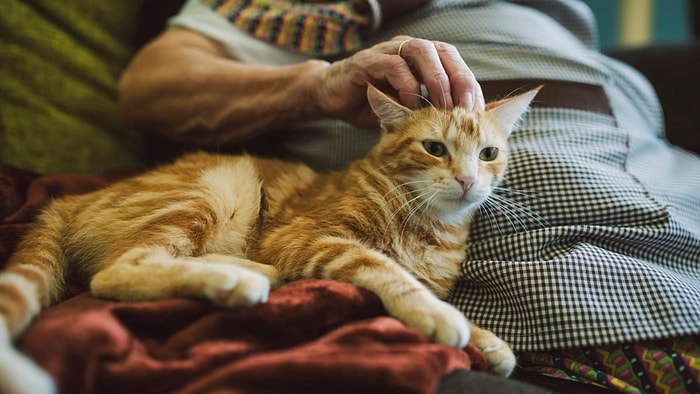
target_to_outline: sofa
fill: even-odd
[[[18,347],[54,375],[62,392],[202,392],[218,390],[229,392],[358,392],[474,393],[487,391],[586,393],[606,392],[602,388],[517,371],[511,380],[484,374],[484,360],[478,349],[446,349],[432,344],[386,316],[375,296],[352,286],[324,281],[308,281],[279,288],[264,309],[248,309],[232,314],[195,300],[177,300],[129,305],[94,299],[85,290],[84,283],[74,280],[64,302],[49,309],[18,342]],[[129,0],[117,2],[26,0],[8,0],[0,17],[2,92],[0,96],[0,268],[38,210],[52,197],[89,191],[168,159],[179,149],[158,136],[122,123],[115,110],[117,78],[137,49],[164,27],[165,19],[179,8],[181,1]],[[696,90],[700,83],[700,43],[611,51],[610,55],[633,65],[650,79],[663,103],[668,140],[700,154]]]

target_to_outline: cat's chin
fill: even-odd
[[[436,201],[432,206],[433,216],[440,217],[445,221],[457,223],[462,222],[469,218],[470,214],[477,209],[479,205],[483,200],[482,199],[447,198]]]

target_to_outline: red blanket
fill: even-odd
[[[162,393],[168,392],[187,393],[215,392],[220,393],[327,393],[331,392],[364,393],[430,393],[435,391],[442,376],[456,369],[485,369],[486,363],[480,351],[469,345],[464,351],[430,343],[425,337],[387,316],[378,298],[372,293],[348,284],[322,280],[305,280],[292,283],[273,291],[267,304],[221,310],[205,302],[183,299],[138,303],[120,303],[93,298],[77,285],[71,298],[46,310],[27,331],[19,342],[20,348],[54,376],[63,393],[117,392]],[[111,178],[68,174],[41,176],[0,166],[0,267],[4,263],[34,214],[52,196],[84,192],[109,184]]]

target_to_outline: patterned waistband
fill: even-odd
[[[602,86],[577,82],[535,79],[516,79],[512,80],[479,81],[487,102],[503,98],[532,89],[540,85],[544,85],[532,103],[531,107],[548,108],[565,108],[582,110],[609,115],[613,115],[609,101]]]
[[[268,0],[200,0],[230,21],[233,25],[259,39],[289,50],[306,55],[326,57],[354,52],[363,47],[367,35],[378,28],[382,15],[376,0],[302,0],[290,1]]]

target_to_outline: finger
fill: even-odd
[[[446,72],[451,88],[452,97],[454,104],[472,110],[476,109],[479,110],[484,110],[484,100],[481,88],[474,75],[455,46],[441,42],[435,42],[434,44],[443,66]]]
[[[400,102],[407,107],[414,109],[420,108],[423,103],[423,99],[421,95],[421,89],[420,82],[416,77],[408,64],[402,59],[395,55],[377,54],[373,54],[372,57],[365,62],[365,69],[370,78],[377,81],[386,81],[398,96]]]
[[[405,61],[416,69],[419,78],[426,88],[432,103],[437,106],[443,108],[453,108],[453,101],[450,81],[447,72],[442,63],[442,60],[435,45],[432,41],[416,38],[403,43],[400,55]]]
[[[359,52],[347,59],[352,63],[351,69],[360,70],[365,76],[364,83],[369,82],[379,86],[390,88],[397,94],[400,102],[410,108],[418,108],[423,104],[420,94],[420,82],[407,62],[397,55],[400,43],[412,37],[398,36],[391,41],[380,43],[368,49]]]

